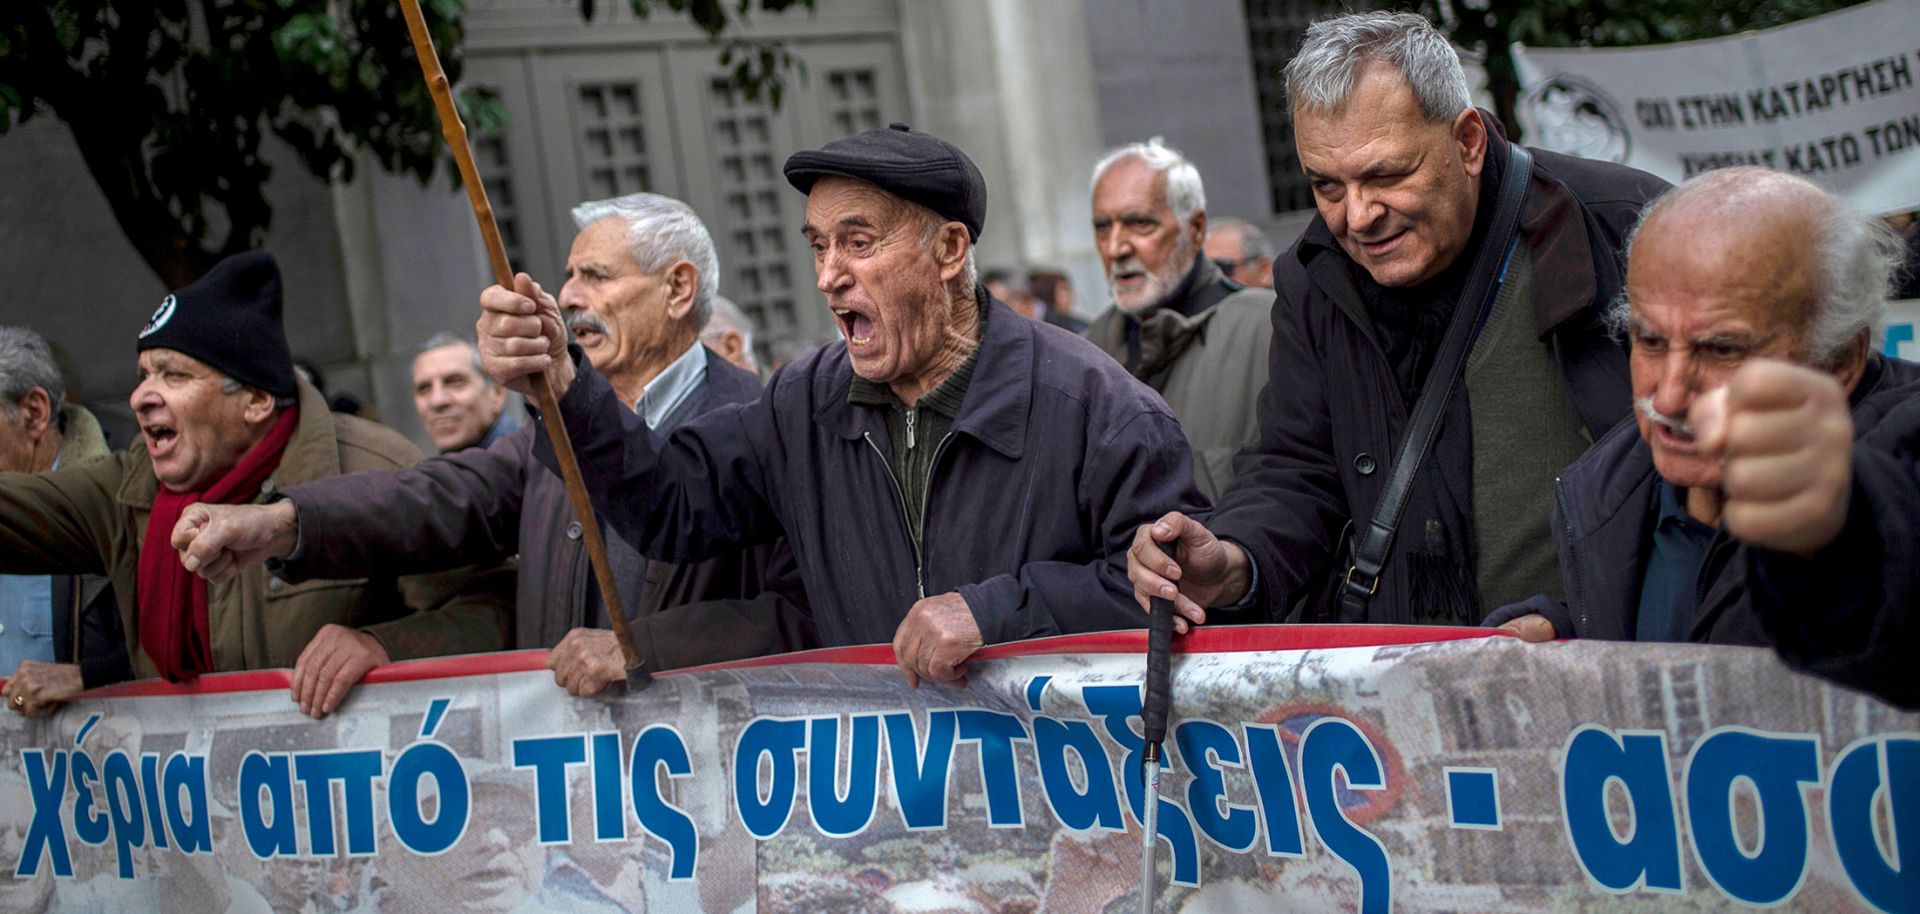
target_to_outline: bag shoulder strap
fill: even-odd
[[[1445,406],[1456,390],[1468,352],[1505,277],[1506,267],[1516,246],[1519,219],[1532,165],[1530,153],[1517,144],[1511,144],[1492,222],[1447,329],[1405,431],[1388,480],[1370,523],[1354,532],[1352,561],[1341,587],[1341,622],[1364,623],[1369,599],[1375,593],[1416,474],[1438,432]]]

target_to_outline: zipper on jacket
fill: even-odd
[[[918,411],[917,407],[904,410],[906,434],[906,443],[909,450],[915,448],[916,437],[915,428]]]
[[[904,496],[904,490],[884,452],[880,449],[871,432],[864,432],[862,437],[879,458],[896,495],[896,499],[901,511],[901,518],[904,530],[908,535],[909,543],[913,551],[916,570],[916,585],[919,598],[924,599],[925,592],[923,563],[920,544],[914,538],[910,527],[905,526],[909,523],[909,509]]]
[[[923,490],[919,513],[919,526],[922,541],[926,534],[926,511],[930,498],[932,485],[940,463],[940,459],[946,446],[953,436],[949,430],[936,445],[929,467],[927,480]],[[916,570],[919,587],[919,595],[923,600],[926,596],[926,585],[923,561]]]
[[[1589,602],[1583,592],[1579,592],[1581,582],[1578,561],[1569,561],[1568,566],[1570,590],[1568,597],[1570,602],[1579,599],[1578,618],[1580,629],[1584,632],[1591,631],[1587,610]],[[1572,559],[1574,535],[1570,512],[1567,506],[1562,478],[1556,475],[1555,484],[1555,494],[1567,540],[1569,558]],[[1556,633],[1557,638],[1575,637],[1573,633]]]

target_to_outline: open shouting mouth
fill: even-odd
[[[848,308],[836,307],[832,310],[838,320],[841,332],[851,346],[863,348],[872,342],[876,324],[870,316]]]

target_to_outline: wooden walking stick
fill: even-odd
[[[561,417],[551,382],[544,374],[532,386],[534,397],[557,458],[573,512],[580,521],[590,562],[604,604],[623,655],[629,688],[635,690],[647,687],[652,680],[639,654],[616,587],[603,538],[586,489],[570,438]],[[440,120],[444,138],[452,152],[483,238],[496,282],[504,288],[513,288],[514,278],[492,210],[472,156],[466,129],[457,111],[448,80],[439,61],[417,0],[399,0],[420,65]]]

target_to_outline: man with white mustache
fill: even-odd
[[[284,500],[259,508],[210,509],[202,526],[184,531],[176,543],[193,566],[218,579],[238,566],[269,560],[289,580],[362,576],[386,569],[436,567],[481,557],[520,556],[516,616],[510,643],[520,648],[549,648],[556,683],[577,695],[594,695],[627,677],[600,592],[590,575],[582,532],[559,477],[533,460],[533,428],[526,426],[490,445],[443,455],[402,472],[359,475],[286,490]],[[717,286],[718,258],[708,231],[689,206],[673,198],[643,193],[580,204],[572,213],[580,230],[572,245],[559,303],[567,326],[615,391],[620,408],[654,427],[671,430],[694,416],[760,396],[758,377],[736,368],[697,342]],[[779,572],[792,561],[773,547],[722,554],[692,565],[650,564],[618,536],[608,536],[608,556],[629,622],[641,632],[642,661],[651,669],[675,668],[810,646],[799,586]],[[330,691],[318,705],[324,713],[345,696],[345,688]],[[766,585],[767,569],[783,583]]]
[[[1772,645],[1791,663],[1910,707],[1920,704],[1920,682],[1909,666],[1920,643],[1915,567],[1920,539],[1920,365],[1879,354],[1878,338],[1899,249],[1893,236],[1834,196],[1797,177],[1757,168],[1733,168],[1693,178],[1648,207],[1630,241],[1627,289],[1611,316],[1629,335],[1637,423],[1622,423],[1559,479],[1554,528],[1566,599],[1541,596],[1498,610],[1487,620],[1535,642],[1561,637]]]
[[[1194,165],[1157,138],[1112,150],[1094,167],[1092,181],[1093,229],[1114,304],[1084,334],[1167,400],[1183,427],[1193,451],[1196,482],[1208,499],[1217,499],[1232,483],[1232,458],[1240,448],[1258,441],[1257,396],[1266,379],[1272,291],[1246,287],[1223,276],[1217,264],[1202,255],[1207,235],[1206,198],[1201,178]]]
[[[625,414],[598,365],[565,347],[558,304],[522,273],[512,289],[494,285],[481,294],[480,348],[491,375],[516,390],[542,372],[555,389],[590,492],[608,525],[651,558],[680,562],[787,536],[799,564],[821,640],[831,646],[891,642],[906,679],[964,684],[967,660],[982,645],[1052,634],[1141,626],[1145,618],[1128,606],[1122,549],[1133,528],[1165,511],[1197,507],[1187,445],[1165,403],[1086,341],[995,302],[977,279],[972,256],[986,216],[986,181],[964,151],[936,137],[895,124],[791,155],[783,173],[808,198],[802,234],[813,251],[818,286],[844,337],[782,367],[756,402],[699,417],[665,437]],[[540,437],[535,455],[552,466],[552,442]]]

